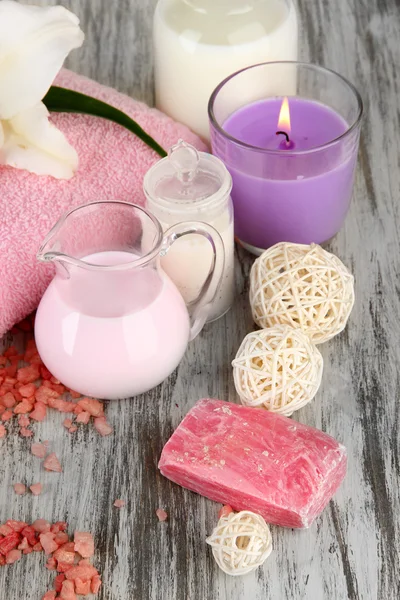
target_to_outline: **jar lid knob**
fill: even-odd
[[[168,156],[171,163],[175,169],[178,179],[183,183],[187,183],[191,182],[197,173],[199,161],[200,159],[198,151],[191,145],[181,139],[179,139],[178,143],[171,147],[168,152]]]

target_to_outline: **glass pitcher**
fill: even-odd
[[[39,353],[46,367],[65,385],[87,396],[112,399],[130,397],[147,391],[162,382],[178,365],[190,340],[194,339],[203,327],[219,287],[224,267],[224,249],[221,237],[212,226],[196,222],[178,223],[164,233],[157,219],[141,207],[126,202],[107,201],[88,204],[73,210],[61,218],[47,236],[37,255],[39,261],[55,263],[56,273],[38,307],[35,325],[35,337]],[[210,244],[213,254],[213,262],[208,277],[197,298],[187,306],[178,290],[161,268],[159,258],[167,253],[174,241],[185,235],[195,233],[204,236]]]

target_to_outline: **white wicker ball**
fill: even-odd
[[[282,323],[300,328],[317,344],[327,341],[343,330],[346,324],[354,303],[354,277],[337,257],[315,244],[307,245],[287,243],[279,243],[264,252],[253,264],[250,276],[250,302],[254,321],[262,328],[269,327]]]
[[[254,570],[262,564],[270,554],[272,550],[272,540],[269,528],[265,521],[261,516],[249,511],[242,511],[237,513],[232,512],[228,515],[220,518],[218,524],[206,541],[212,548],[213,555],[218,565],[225,573],[235,576],[246,574]]]
[[[293,328],[287,325],[277,325],[277,326],[256,331],[249,334],[245,337],[232,364],[235,387],[243,405],[255,407],[262,407],[273,412],[288,416],[311,401],[317,392],[321,382],[323,367],[323,359],[321,353],[302,330]]]

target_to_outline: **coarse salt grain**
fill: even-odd
[[[116,499],[113,505],[118,508],[121,508],[125,506],[125,501],[121,499]]]
[[[94,419],[94,426],[100,435],[105,436],[109,435],[113,432],[113,428],[109,425],[104,416],[102,417],[98,417]]]
[[[156,514],[160,522],[164,522],[167,520],[168,516],[167,512],[164,510],[160,508],[156,510]]]
[[[32,444],[31,449],[31,453],[35,456],[41,458],[45,458],[45,457],[47,453],[47,449],[45,445],[44,444],[36,442]]]
[[[91,557],[94,553],[94,541],[92,535],[88,532],[82,532],[76,531],[74,535],[74,550],[80,554],[83,558],[87,558]]]
[[[62,468],[60,463],[55,453],[53,452],[46,457],[43,464],[45,470],[49,471],[58,472],[62,472]]]
[[[6,564],[12,564],[18,560],[20,559],[22,554],[20,550],[16,549],[13,549],[9,551],[6,556]]]
[[[33,436],[33,432],[27,428],[25,427],[21,427],[20,430],[20,435],[23,437],[31,437]]]
[[[33,495],[37,496],[41,494],[42,492],[42,487],[43,487],[41,483],[35,483],[37,484],[32,484],[29,488]]]
[[[24,484],[20,483],[17,483],[13,485],[14,489],[14,490],[17,495],[22,495],[26,493],[26,487]]]

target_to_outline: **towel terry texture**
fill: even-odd
[[[63,131],[79,154],[79,168],[72,180],[62,181],[49,177],[39,176],[8,167],[0,167],[1,192],[0,197],[0,336],[36,308],[54,272],[50,265],[44,265],[37,262],[36,253],[44,237],[60,217],[71,208],[97,200],[122,200],[141,205],[145,202],[142,187],[144,174],[160,157],[126,129],[110,121],[85,115],[69,114],[53,114],[52,119],[56,126]],[[184,126],[175,122],[158,111],[100,84],[63,69],[56,80],[56,85],[76,90],[104,101],[120,109],[134,119],[166,150],[181,138],[204,150],[202,142]]]

